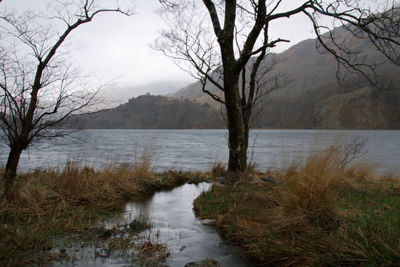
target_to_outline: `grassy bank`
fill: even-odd
[[[97,170],[75,164],[68,164],[62,169],[45,170],[19,175],[17,182],[18,194],[12,203],[2,203],[0,210],[0,266],[14,266],[32,264],[42,264],[52,260],[52,256],[47,253],[55,244],[55,240],[60,238],[76,240],[80,238],[85,239],[87,231],[101,219],[122,212],[125,202],[137,200],[151,196],[154,192],[175,187],[183,184],[188,181],[198,182],[205,177],[203,173],[187,173],[176,171],[170,171],[159,173],[152,170],[150,158],[145,156],[131,166],[115,167],[108,167],[101,170]],[[157,246],[147,243],[143,249],[145,253]],[[113,240],[116,242],[130,244],[128,240]],[[121,243],[116,247],[122,247]]]
[[[392,266],[400,263],[400,186],[399,179],[388,176],[379,176],[363,164],[350,165],[347,156],[337,149],[332,149],[323,154],[310,157],[303,167],[293,166],[282,172],[246,175],[235,185],[213,185],[212,190],[204,193],[195,201],[195,210],[202,218],[212,218],[224,237],[236,241],[243,249],[247,257],[263,266]],[[268,177],[260,181],[260,177]]]

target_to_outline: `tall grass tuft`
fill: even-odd
[[[336,223],[337,218],[337,202],[343,190],[351,186],[352,182],[345,174],[344,170],[337,168],[334,160],[336,157],[336,152],[332,150],[322,155],[316,155],[309,157],[304,167],[300,169],[295,166],[291,166],[281,178],[281,183],[275,188],[271,194],[273,201],[277,204],[274,209],[275,215],[279,217],[283,221],[289,217],[294,225],[305,221],[322,226],[329,226]],[[296,216],[299,221],[292,219]]]

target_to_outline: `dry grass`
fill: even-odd
[[[320,154],[310,156],[303,166],[293,165],[282,173],[268,172],[267,176],[273,176],[277,182],[251,183],[240,183],[233,186],[214,186],[210,192],[202,194],[195,202],[195,208],[200,216],[215,219],[217,225],[225,236],[239,243],[243,248],[247,256],[263,266],[290,266],[385,265],[394,265],[400,261],[400,208],[399,179],[391,176],[379,177],[370,166],[361,163],[350,165],[348,150],[333,147]]]
[[[351,174],[344,168],[337,168],[336,161],[338,155],[336,150],[330,150],[320,155],[314,155],[309,157],[304,167],[300,169],[295,166],[289,167],[287,171],[281,176],[279,185],[274,188],[271,194],[272,200],[276,205],[274,209],[274,215],[281,219],[298,217],[301,221],[322,226],[329,226],[336,223],[337,218],[337,203],[344,192],[354,188],[361,180],[365,178],[364,171],[356,169],[352,169]],[[295,225],[302,222],[294,222]]]
[[[173,188],[184,183],[191,178],[187,173],[172,171],[168,171],[164,173],[156,173],[151,167],[151,158],[145,155],[134,163],[132,166],[110,167],[100,170],[96,170],[87,166],[80,166],[79,164],[72,162],[67,163],[63,169],[37,170],[31,173],[20,175],[17,187],[21,189],[16,200],[9,205],[14,205],[34,211],[41,210],[44,212],[48,211],[44,207],[52,202],[54,202],[65,207],[93,204],[107,205],[105,207],[113,207],[124,203],[128,200],[136,200],[147,196],[157,190]]]
[[[227,171],[226,167],[222,162],[218,162],[213,165],[211,169],[211,177],[213,178],[222,177],[226,175]]]
[[[124,203],[145,198],[157,191],[172,188],[183,184],[188,181],[197,182],[204,180],[204,173],[186,173],[178,171],[167,171],[159,174],[151,168],[151,157],[145,153],[144,156],[136,160],[132,166],[110,167],[100,170],[95,169],[75,163],[69,163],[62,169],[40,170],[18,176],[16,186],[19,190],[15,200],[10,203],[3,202],[0,208],[0,266],[23,264],[25,262],[40,264],[45,263],[46,251],[53,247],[54,236],[73,236],[80,235],[85,232],[87,228],[96,223],[102,218],[124,209]]]

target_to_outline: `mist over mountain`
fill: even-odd
[[[125,85],[124,86],[118,85],[113,85],[105,87],[101,92],[100,95],[104,100],[104,104],[103,105],[107,108],[112,108],[124,103],[126,103],[128,99],[142,95],[144,95],[148,93],[152,95],[167,95],[171,94],[175,92],[180,88],[188,84],[188,81],[167,81],[150,83],[142,85],[135,85],[131,86]]]
[[[286,83],[262,99],[253,124],[253,128],[279,128],[306,129],[310,128],[331,129],[400,129],[400,69],[386,60],[367,39],[358,39],[339,28],[334,31],[346,47],[359,52],[358,57],[366,63],[380,65],[376,70],[378,86],[373,87],[365,77],[341,70],[340,75],[343,79],[337,80],[337,63],[334,57],[327,53],[320,53],[316,47],[316,40],[310,39],[300,42],[282,53],[268,55],[261,68],[268,68],[272,62],[277,62],[268,75],[272,77],[279,75],[284,77]],[[177,90],[179,83],[158,83],[138,88],[126,87],[108,88],[106,96],[108,100],[120,105],[115,108],[103,110],[96,113],[80,115],[71,118],[62,126],[72,128],[119,128],[168,129],[223,128],[224,124],[221,115],[221,105],[202,92],[200,83],[196,82]],[[149,94],[173,92],[167,96],[154,96]],[[218,93],[218,89],[209,84],[206,89]],[[147,95],[137,97],[138,93]]]

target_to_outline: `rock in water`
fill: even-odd
[[[277,183],[276,179],[274,177],[270,176],[266,176],[266,177],[261,178],[261,181],[270,183],[275,184]]]
[[[152,226],[145,220],[147,219],[143,218],[136,218],[138,219],[134,219],[129,225],[130,230],[135,231],[133,232],[138,232],[138,233],[148,229]]]
[[[94,237],[101,238],[107,238],[111,237],[112,233],[112,231],[104,228],[103,226],[97,225],[92,227],[87,230],[87,235]]]
[[[185,264],[185,267],[221,267],[221,265],[217,260],[213,259],[205,259],[205,260],[193,262],[188,262],[190,263]]]

